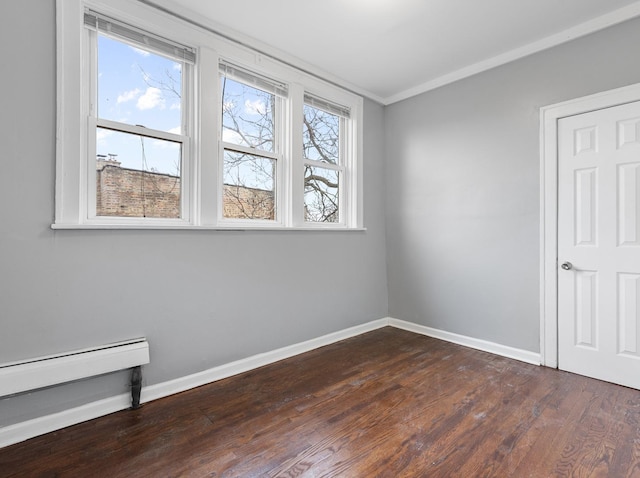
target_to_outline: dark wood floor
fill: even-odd
[[[640,392],[559,371],[526,364],[392,328],[383,328],[291,359],[168,398],[150,402],[137,411],[123,411],[0,450],[0,477],[170,477],[174,476],[243,477],[557,477],[640,477]]]

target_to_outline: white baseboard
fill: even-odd
[[[142,388],[141,403],[148,402],[165,397],[254,369],[355,336],[387,326],[391,326],[502,356],[533,364],[540,365],[540,354],[456,334],[392,318],[383,318],[310,340],[236,361],[183,377]],[[60,412],[0,428],[0,448],[86,421],[129,408],[131,404],[131,397],[128,393],[115,396]]]
[[[197,373],[144,388],[142,392],[142,402],[147,402],[181,392],[254,369],[319,348],[324,346],[377,329],[388,325],[388,319],[380,319],[333,333],[314,339],[250,357]]]
[[[77,407],[26,421],[0,428],[0,448],[24,441],[41,435],[59,430],[63,428],[129,408],[131,405],[131,394],[122,394],[116,396],[93,402]]]
[[[373,321],[314,339],[260,354],[187,376],[142,388],[141,403],[145,403],[257,368],[327,345],[377,329],[388,325],[388,318]],[[126,393],[67,410],[0,428],[0,448],[17,443],[76,424],[129,408],[131,404],[131,396]]]
[[[528,351],[507,346],[471,337],[461,335],[393,318],[388,318],[389,325],[394,327],[446,341],[509,358],[536,365],[541,365],[541,357],[539,353]]]

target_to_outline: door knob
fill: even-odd
[[[561,268],[564,270],[570,270],[574,267],[573,266],[570,262],[563,262],[565,263],[561,264]]]

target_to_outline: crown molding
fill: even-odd
[[[474,75],[559,45],[604,29],[634,18],[640,16],[640,1],[588,21],[558,33],[490,58],[443,75],[393,95],[383,98],[383,105],[390,105]]]
[[[257,53],[334,85],[367,98],[382,105],[387,106],[472,76],[593,33],[640,16],[640,1],[605,14],[550,36],[437,77],[415,86],[386,97],[381,96],[347,81],[336,75],[328,72],[298,57],[288,54],[253,37],[241,33],[213,20],[199,16],[194,12],[170,0],[136,0],[141,3],[187,22],[193,26],[202,29],[223,39],[253,50]]]

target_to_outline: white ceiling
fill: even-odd
[[[363,94],[386,104],[399,100],[565,41],[640,15],[640,0],[302,0],[141,0],[147,3],[154,3],[228,36],[234,37],[290,62],[328,76]]]

